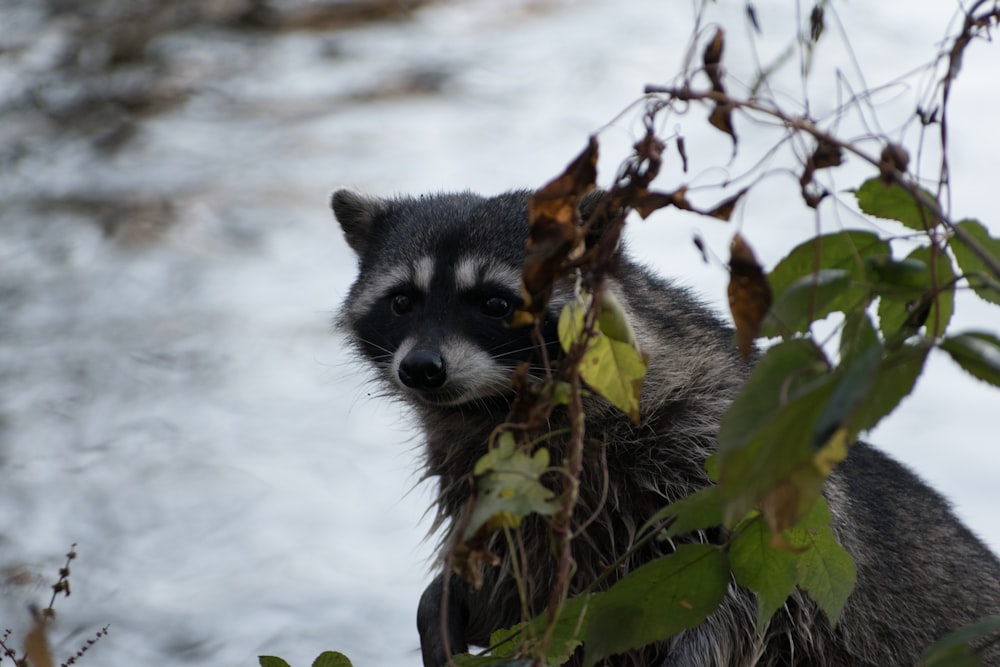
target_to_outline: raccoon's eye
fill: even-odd
[[[484,315],[495,318],[501,318],[507,315],[510,310],[510,302],[505,298],[497,296],[485,298],[481,304],[481,310]]]
[[[391,305],[391,309],[394,314],[398,316],[406,315],[412,311],[413,307],[413,299],[409,296],[405,294],[397,294],[392,297]]]

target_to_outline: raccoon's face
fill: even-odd
[[[418,199],[379,200],[345,189],[335,193],[331,203],[348,241],[359,257],[360,269],[340,317],[340,325],[350,332],[359,351],[375,365],[383,379],[395,393],[428,405],[455,405],[508,394],[511,374],[518,362],[534,358],[530,328],[510,328],[511,316],[521,306],[520,279],[527,229],[526,210],[527,192],[487,199],[469,194],[439,195]],[[545,325],[547,340],[556,341],[554,321]]]

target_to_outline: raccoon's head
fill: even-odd
[[[520,282],[527,232],[527,191],[486,198],[469,193],[431,195],[418,198],[380,199],[345,189],[333,193],[332,208],[359,263],[359,273],[340,314],[339,323],[393,392],[423,404],[449,406],[508,395],[511,374],[518,362],[535,360],[530,328],[510,328],[511,315],[521,306]],[[552,355],[559,351],[554,317],[542,327]]]

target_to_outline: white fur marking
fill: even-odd
[[[456,288],[460,291],[464,291],[473,289],[478,285],[479,263],[477,259],[472,257],[463,257],[456,263],[454,277]]]
[[[505,393],[508,389],[512,370],[499,365],[493,357],[473,343],[461,338],[450,338],[443,343],[441,351],[448,371],[448,384],[458,395],[448,403],[459,404],[483,397]]]
[[[465,291],[474,289],[485,284],[493,284],[503,286],[516,293],[519,289],[521,277],[521,269],[500,264],[485,258],[472,256],[464,256],[456,263],[454,278],[457,291]]]
[[[430,256],[424,256],[417,260],[413,265],[413,282],[417,289],[426,294],[430,293],[430,288],[434,273],[434,258]]]

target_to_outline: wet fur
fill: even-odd
[[[1000,565],[994,555],[954,517],[945,501],[903,466],[861,442],[829,478],[825,490],[837,536],[854,558],[859,572],[856,587],[835,629],[808,598],[797,591],[760,634],[754,632],[757,606],[753,594],[732,585],[721,607],[700,626],[657,645],[607,660],[606,664],[684,666],[875,665],[913,664],[925,647],[948,632],[983,615],[1000,612]],[[599,399],[588,400],[586,458],[575,522],[592,521],[572,545],[576,568],[572,590],[581,590],[633,544],[637,528],[659,508],[709,484],[703,462],[714,451],[719,420],[748,373],[734,349],[732,332],[690,294],[664,281],[623,255],[610,275],[610,285],[630,315],[649,362],[638,427]],[[349,243],[359,256],[359,276],[341,314],[340,325],[392,392],[398,389],[388,359],[392,352],[364,338],[366,310],[357,306],[366,286],[379,273],[413,260],[414,249],[439,255],[473,253],[520,267],[526,231],[526,192],[509,193],[493,199],[464,194],[381,200],[339,190],[332,203]],[[411,400],[425,437],[426,476],[439,482],[435,528],[443,528],[446,541],[469,500],[469,473],[486,448],[489,434],[508,414],[509,396],[501,392],[462,404],[446,406]],[[467,644],[486,645],[491,632],[520,621],[520,606],[502,541],[491,546],[505,558],[502,567],[487,570],[485,587],[476,594],[457,578],[450,581],[448,628],[441,628],[442,576],[423,595],[418,614],[425,665],[443,664],[447,650],[464,651]],[[529,518],[523,525],[525,546],[532,573],[531,605],[534,612],[542,611],[557,568],[544,522]],[[624,563],[620,574],[672,550],[672,545],[653,543]],[[987,653],[987,664],[1000,663],[1000,646]],[[558,439],[552,439],[553,460],[560,460]],[[702,534],[689,539],[718,540],[720,535]],[[551,428],[562,427],[557,413]]]

